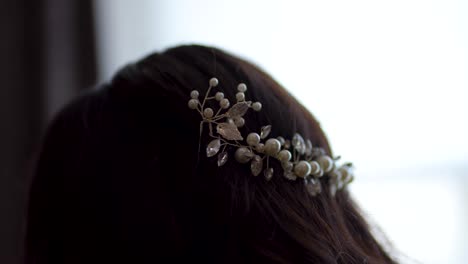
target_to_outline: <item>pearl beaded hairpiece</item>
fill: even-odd
[[[200,123],[200,131],[202,131],[204,122],[208,124],[209,134],[213,139],[207,146],[206,153],[209,158],[218,154],[217,161],[218,166],[223,166],[227,161],[229,156],[226,147],[231,146],[236,148],[234,155],[235,160],[240,163],[250,163],[251,174],[258,176],[262,171],[267,181],[273,177],[274,171],[269,165],[269,159],[274,158],[281,162],[284,177],[289,180],[294,181],[299,178],[303,179],[308,192],[314,196],[322,191],[320,180],[325,175],[329,177],[330,192],[333,196],[336,191],[343,188],[353,180],[352,163],[346,163],[341,166],[336,165],[339,158],[332,158],[326,155],[324,149],[313,147],[310,140],[304,140],[300,134],[296,133],[291,140],[286,140],[282,137],[266,139],[271,130],[271,125],[262,126],[260,134],[253,132],[248,134],[245,141],[248,145],[242,144],[244,138],[238,128],[243,127],[245,122],[243,117],[250,108],[259,112],[263,105],[259,102],[245,101],[246,84],[241,83],[237,86],[236,103],[230,107],[230,102],[222,92],[216,92],[215,96],[210,96],[211,90],[218,85],[218,79],[212,77],[209,82],[209,87],[201,103],[199,99],[199,93],[196,89],[191,92],[187,107],[198,111],[202,119]],[[206,102],[213,99],[219,102],[219,108],[215,113],[213,109],[206,106]],[[213,129],[216,124],[216,135]],[[260,142],[266,138],[265,143]]]

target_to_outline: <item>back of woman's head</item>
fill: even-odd
[[[353,203],[346,189],[340,191],[333,197],[326,189],[327,181],[323,179],[324,191],[313,198],[308,194],[302,181],[290,181],[281,176],[279,164],[270,162],[276,173],[269,182],[262,176],[252,177],[249,167],[230,160],[222,167],[218,167],[215,158],[207,158],[203,148],[209,140],[208,133],[200,133],[200,115],[186,107],[190,92],[196,88],[202,95],[208,88],[208,80],[214,76],[219,80],[218,88],[229,98],[235,98],[237,84],[244,81],[248,88],[246,94],[251,100],[263,102],[262,112],[247,112],[241,133],[258,132],[263,125],[272,125],[271,137],[291,138],[297,131],[331,155],[327,140],[319,125],[310,113],[269,76],[251,64],[216,49],[197,46],[182,46],[152,55],[119,71],[110,83],[77,99],[62,110],[51,125],[43,143],[30,195],[26,257],[27,263],[107,263],[116,262],[139,263],[178,262],[189,260],[198,263],[393,263],[371,234],[367,225]]]

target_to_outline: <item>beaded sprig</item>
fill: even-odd
[[[236,103],[231,106],[229,99],[225,98],[223,93],[219,91],[210,97],[211,92],[219,83],[218,78],[210,78],[209,87],[201,103],[199,99],[200,93],[194,89],[190,94],[191,98],[188,102],[188,107],[198,111],[202,119],[200,123],[200,132],[202,132],[205,122],[208,126],[211,139],[206,148],[206,157],[213,157],[217,154],[217,163],[220,168],[228,161],[229,156],[227,147],[235,147],[234,157],[236,161],[243,164],[250,163],[250,169],[253,176],[259,176],[262,172],[266,180],[270,180],[274,174],[274,170],[270,165],[270,159],[275,159],[279,161],[283,170],[283,176],[288,180],[294,181],[298,179],[303,179],[307,190],[313,197],[322,191],[321,177],[328,176],[330,192],[334,196],[336,191],[343,188],[354,180],[352,163],[346,163],[340,166],[336,163],[340,157],[334,158],[329,157],[322,148],[313,146],[309,139],[305,140],[299,133],[295,133],[291,140],[280,137],[267,139],[272,129],[271,125],[262,126],[259,133],[252,132],[247,135],[244,143],[244,138],[239,130],[245,123],[244,116],[248,110],[261,111],[263,105],[259,102],[246,101],[245,93],[247,89],[246,84],[241,83],[237,86]],[[219,104],[219,109],[215,112],[213,108],[207,106],[207,101],[216,100]]]

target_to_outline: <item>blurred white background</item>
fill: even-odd
[[[331,1],[174,0],[160,1],[99,0],[95,2],[101,80],[109,79],[118,68],[149,53],[180,44],[197,43],[216,46],[253,61],[270,73],[305,104],[320,121],[330,140],[334,151],[357,166],[357,179],[350,189],[370,218],[378,223],[401,253],[422,263],[468,263],[468,191],[468,15],[468,1],[457,0]]]

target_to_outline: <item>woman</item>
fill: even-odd
[[[308,111],[268,75],[250,63],[219,50],[200,46],[181,46],[148,57],[124,68],[116,74],[111,82],[77,99],[60,112],[50,127],[44,141],[30,194],[27,236],[26,263],[180,263],[187,261],[198,263],[395,263],[370,232],[368,227],[345,187],[352,179],[349,163],[339,167],[338,162],[326,157],[333,157],[327,140],[318,123]]]

